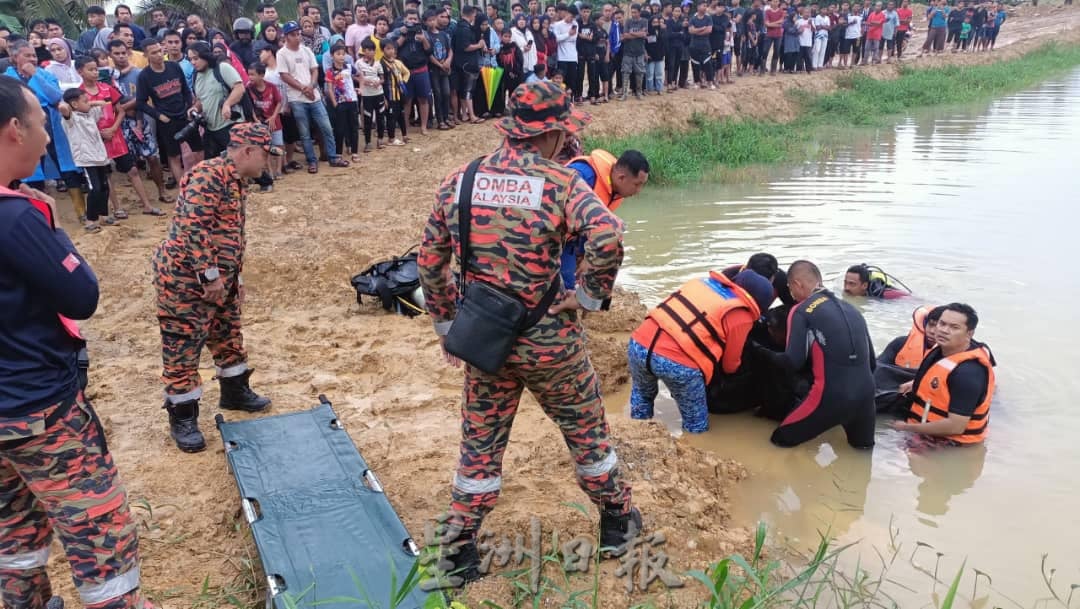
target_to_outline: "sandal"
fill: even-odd
[[[481,124],[485,122],[485,119],[480,117],[476,117],[478,118],[474,118],[471,122],[473,124]]]
[[[129,218],[128,214],[125,210],[121,209],[116,209],[113,213],[111,217],[117,220],[125,220]]]
[[[349,167],[350,165],[349,161],[339,157],[330,161],[329,162],[329,166],[337,168],[342,168]]]
[[[167,197],[163,195],[159,195],[158,200],[159,202],[164,203],[168,203],[171,201]]]
[[[309,165],[307,170],[309,174],[314,174],[318,173],[318,167],[317,163],[314,163]]]
[[[109,226],[113,226],[117,224],[116,219],[111,216],[106,216],[101,219],[100,223]]]
[[[99,224],[95,223],[92,223],[84,225],[84,231],[89,234],[101,232],[103,228]]]
[[[167,215],[161,209],[154,207],[150,207],[150,208],[142,210],[142,215],[157,216],[159,217]]]
[[[298,162],[294,160],[289,162],[286,166],[289,169],[295,171],[301,170],[304,167]]]
[[[351,162],[355,163],[359,162],[360,158],[358,154],[352,154],[351,157]]]

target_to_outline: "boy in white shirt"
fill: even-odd
[[[73,162],[84,172],[90,189],[86,201],[86,219],[84,228],[87,233],[101,232],[101,227],[97,219],[104,217],[103,222],[110,225],[114,224],[114,220],[109,216],[109,173],[110,159],[105,147],[97,122],[101,114],[101,107],[109,103],[105,101],[90,101],[86,92],[78,88],[65,90],[62,98],[64,102],[59,107],[63,119],[62,126],[68,139]]]

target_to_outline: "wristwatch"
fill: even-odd
[[[210,283],[219,279],[220,277],[220,270],[216,267],[212,267],[207,270],[198,274],[199,280],[202,284]]]

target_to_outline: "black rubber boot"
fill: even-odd
[[[450,579],[450,581],[459,587],[482,578],[479,569],[481,562],[475,542],[470,541],[458,547],[456,553],[445,557],[453,566],[447,569],[446,574]]]
[[[620,556],[625,553],[627,542],[640,534],[643,528],[641,512],[634,506],[628,514],[621,514],[619,509],[611,510],[605,509],[601,511],[600,524],[600,542],[602,550],[612,556]]]
[[[170,434],[179,449],[184,452],[191,453],[200,452],[206,448],[205,439],[198,427],[199,401],[195,399],[171,405],[167,400],[164,406],[169,415]]]
[[[229,377],[218,377],[221,391],[219,405],[220,409],[233,410],[239,410],[249,412],[257,412],[265,410],[271,403],[270,399],[258,395],[249,387],[249,378],[253,371],[249,369],[237,376]]]

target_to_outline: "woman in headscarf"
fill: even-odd
[[[74,64],[70,47],[63,38],[52,38],[47,41],[46,47],[50,52],[52,60],[46,68],[58,81],[61,90],[76,88],[81,84],[81,78]]]
[[[113,32],[113,28],[105,27],[98,31],[93,44],[93,48],[99,49],[108,53],[108,45],[111,40]]]
[[[329,54],[327,41],[323,38],[322,33],[311,18],[305,16],[300,20],[302,44],[310,50],[315,56],[317,65],[321,65],[324,56]],[[319,69],[318,74],[318,80],[320,88],[325,87],[325,71]]]
[[[323,73],[329,71],[333,64],[333,60],[332,53],[328,52],[323,55],[320,65]],[[328,44],[331,49],[339,42],[344,44],[344,37],[338,33],[331,36]],[[346,65],[351,67],[354,63],[353,57],[346,53],[345,60]]]
[[[537,54],[537,47],[532,32],[528,27],[528,19],[525,14],[521,14],[514,18],[513,28],[511,28],[512,40],[521,50],[523,58],[523,65],[525,74],[531,73],[538,59]]]

